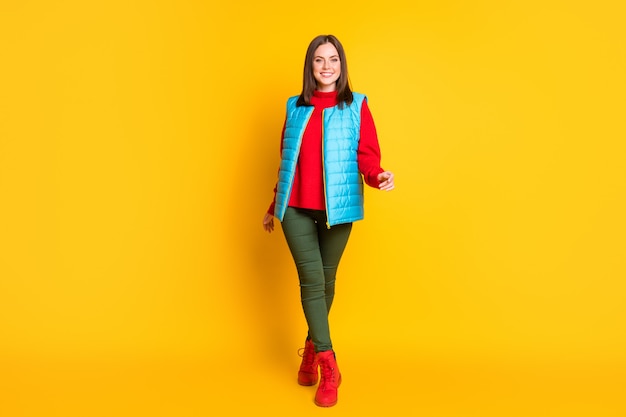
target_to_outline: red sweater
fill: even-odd
[[[310,209],[325,210],[325,202],[323,185],[322,152],[322,110],[337,105],[337,92],[320,92],[316,90],[311,99],[314,110],[303,135],[289,206]],[[357,157],[359,169],[366,183],[374,188],[378,188],[377,175],[385,170],[380,167],[381,155],[375,125],[365,99],[362,106],[361,115],[360,137]],[[276,187],[274,187],[274,198],[267,212],[273,215],[275,203]],[[285,128],[284,124],[281,137],[281,154]]]

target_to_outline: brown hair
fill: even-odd
[[[312,40],[308,47],[305,59],[303,75],[303,88],[296,104],[297,106],[310,105],[310,100],[317,85],[313,72],[313,61],[315,52],[320,45],[330,43],[336,48],[339,55],[341,71],[340,76],[336,82],[337,98],[339,108],[343,108],[344,104],[350,105],[353,100],[353,95],[350,86],[348,74],[347,63],[344,48],[338,39],[334,35],[320,35]]]

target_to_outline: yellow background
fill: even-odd
[[[348,0],[336,3],[156,1],[23,1],[0,4],[0,416],[201,416],[264,412],[280,415],[314,415],[531,416],[622,416],[626,414],[626,275],[625,52],[624,8],[619,1],[393,1],[380,3]],[[304,52],[311,38],[322,33],[335,33],[346,47],[353,89],[368,95],[383,153],[383,166],[396,174],[397,189],[390,193],[366,190],[366,219],[356,224],[341,266],[331,326],[344,382],[337,407],[323,411],[312,404],[314,389],[295,384],[299,348],[305,333],[295,271],[280,229],[270,236],[262,232],[261,219],[272,198],[286,97],[300,92]]]

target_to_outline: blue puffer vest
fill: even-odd
[[[323,109],[323,129],[322,133],[324,190],[325,196],[328,227],[338,224],[351,222],[363,219],[364,215],[363,200],[363,180],[358,168],[357,155],[360,136],[361,111],[362,103],[366,98],[363,94],[353,93],[353,103],[339,110],[338,106]],[[313,106],[296,106],[298,96],[290,97],[287,103],[287,115],[277,187],[275,210],[274,215],[282,222],[287,207],[289,202],[303,134],[313,111]]]

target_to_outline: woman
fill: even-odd
[[[337,403],[337,389],[341,380],[330,336],[328,316],[334,297],[336,271],[350,234],[352,222],[363,219],[363,180],[370,186],[386,191],[394,189],[394,174],[380,167],[381,156],[375,126],[364,95],[352,92],[350,88],[345,53],[340,41],[332,35],[321,35],[312,40],[306,52],[302,93],[287,100],[287,113],[282,135],[280,168],[273,201],[263,219],[263,228],[270,233],[274,230],[274,216],[279,220],[298,272],[302,304],[309,331],[305,343],[303,358],[298,374],[298,382],[302,385],[315,385],[318,380],[318,366],[321,376],[315,399],[317,406],[330,407]]]

